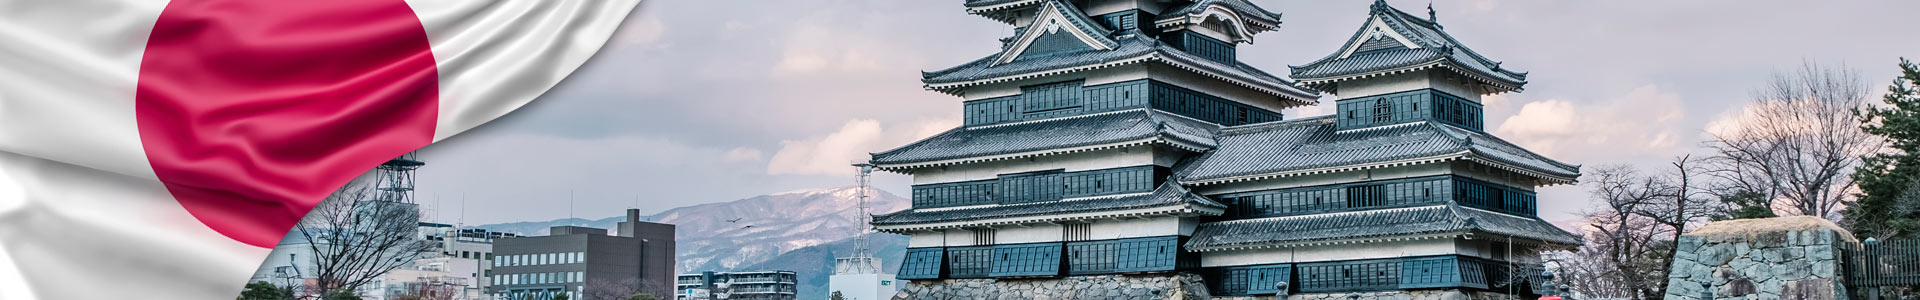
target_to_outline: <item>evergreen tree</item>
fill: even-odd
[[[1883,105],[1869,107],[1855,112],[1863,117],[1862,130],[1886,139],[1889,150],[1863,157],[1864,164],[1853,174],[1860,187],[1859,201],[1845,212],[1848,227],[1857,236],[1886,238],[1915,236],[1920,230],[1920,200],[1915,199],[1920,193],[1915,182],[1920,179],[1920,92],[1914,84],[1920,83],[1920,67],[1903,57],[1899,66],[1903,73],[1889,88],[1889,93],[1883,97]]]
[[[1771,207],[1771,202],[1763,194],[1753,191],[1741,190],[1722,197],[1720,201],[1728,207],[1724,215],[1714,216],[1714,220],[1770,218],[1778,216]]]
[[[328,293],[324,298],[326,300],[362,300],[362,297],[356,295],[353,291],[344,289],[337,289]]]
[[[843,295],[840,291],[834,291],[830,293],[829,300],[845,300],[844,296]]]
[[[287,290],[278,287],[264,281],[260,281],[247,284],[237,300],[283,300],[292,299]]]
[[[550,299],[553,300],[568,300],[570,299],[568,295],[569,294],[562,293],[560,294],[556,294]]]

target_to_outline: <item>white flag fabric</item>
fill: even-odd
[[[640,0],[340,0],[318,1],[252,0],[0,0],[0,299],[227,299],[235,297],[271,248],[304,214],[332,191],[379,163],[492,120],[538,97],[594,55]]]

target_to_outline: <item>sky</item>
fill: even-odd
[[[434,221],[471,224],[613,216],[630,207],[651,213],[677,207],[798,190],[845,186],[853,183],[853,161],[960,125],[960,98],[922,89],[918,71],[943,69],[995,53],[1011,26],[965,13],[960,1],[834,0],[750,1],[648,0],[591,61],[541,98],[503,118],[421,150],[417,195]],[[1697,152],[1708,124],[1729,122],[1772,73],[1791,70],[1807,62],[1857,69],[1878,96],[1896,75],[1899,57],[1920,58],[1920,40],[1910,33],[1920,1],[1521,1],[1433,1],[1439,21],[1454,38],[1511,69],[1530,72],[1525,91],[1485,97],[1486,128],[1494,134],[1555,159],[1589,167],[1618,163],[1656,169],[1675,156]],[[1283,27],[1240,46],[1238,59],[1276,74],[1333,52],[1364,23],[1369,0],[1307,1],[1253,1],[1282,15]],[[1542,218],[1559,222],[1590,206],[1584,187],[1562,185],[1540,188]],[[909,177],[876,172],[875,186],[894,194],[907,194]],[[1288,109],[1287,119],[1329,114],[1335,99],[1326,96],[1319,106]],[[1419,16],[1429,1],[1397,0],[1391,4]]]

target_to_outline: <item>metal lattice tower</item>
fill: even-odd
[[[869,236],[871,217],[868,204],[871,189],[870,182],[870,176],[874,166],[866,163],[857,163],[852,166],[859,168],[856,178],[856,190],[858,231],[854,238],[854,248],[848,257],[838,258],[836,262],[836,274],[880,274],[880,262],[871,255]]]
[[[382,201],[414,204],[413,193],[415,183],[413,171],[425,164],[417,159],[414,153],[410,152],[390,160],[378,166],[376,189],[377,193],[374,200]]]

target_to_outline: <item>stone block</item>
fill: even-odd
[[[1840,290],[1836,290],[1836,285],[1834,280],[1830,278],[1824,278],[1822,279],[1816,279],[1802,280],[1787,282],[1779,295],[1779,299],[1788,300],[1839,300]]]
[[[1827,245],[1815,245],[1806,247],[1806,257],[1809,259],[1835,259],[1838,257],[1833,246],[1829,244]]]

